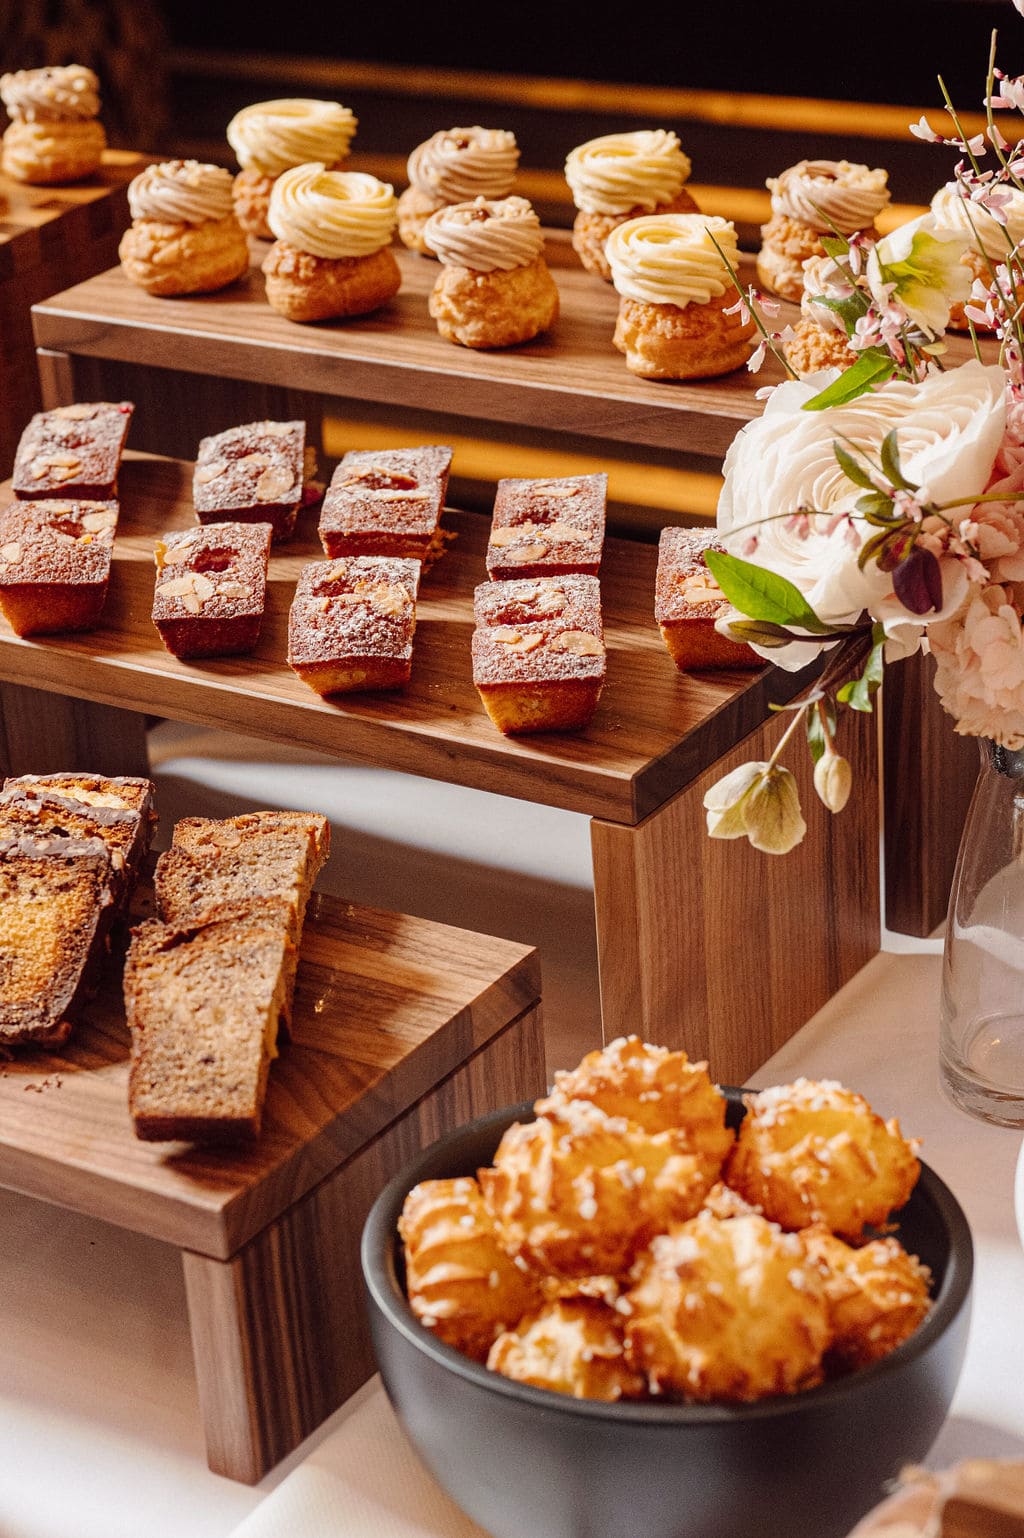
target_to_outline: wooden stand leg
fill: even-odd
[[[0,686],[0,772],[6,775],[68,771],[90,771],[110,775],[148,775],[149,769],[144,717],[138,713],[3,682]]]
[[[462,1067],[227,1262],[183,1251],[190,1324],[209,1465],[215,1472],[252,1484],[310,1433],[375,1370],[363,1301],[358,1239],[369,1208],[384,1184],[417,1150],[451,1128],[495,1108],[544,1093],[544,1051],[540,1007],[524,1013]]]
[[[772,721],[636,827],[593,820],[592,839],[604,1037],[635,1032],[654,1042],[685,1049],[693,1058],[707,1057],[718,1082],[739,1083],[785,1041],[878,949],[880,939],[877,741],[875,717],[859,717],[844,726],[840,747],[853,766],[856,787],[845,810],[836,818],[822,807],[813,790],[810,757],[800,744],[787,759],[797,776],[807,831],[804,842],[784,858],[761,854],[744,840],[716,841],[707,836],[702,797],[710,785],[743,762],[768,758],[782,728]]]
[[[64,405],[74,404],[75,399],[74,369],[71,357],[68,353],[48,349],[36,348],[36,358],[43,409],[48,411]]]

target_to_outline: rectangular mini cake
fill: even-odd
[[[551,479],[502,479],[498,481],[486,562],[488,574],[496,580],[578,573],[597,576],[603,548],[607,491],[606,473]]]
[[[115,499],[122,454],[134,407],[131,402],[70,404],[34,415],[22,435],[16,455],[12,483],[15,496],[20,499],[48,498],[55,495],[93,500]]]
[[[0,510],[0,609],[19,636],[85,630],[97,625],[107,595],[118,508],[117,501],[48,500],[14,503]]]
[[[750,647],[733,641],[716,630],[714,622],[731,608],[703,559],[707,550],[725,550],[717,530],[685,528],[664,528],[660,536],[656,588],[655,617],[668,650],[679,670],[761,667],[765,663]]]
[[[442,444],[392,450],[348,451],[337,468],[324,498],[319,525],[320,540],[328,557],[355,556],[397,556],[423,560],[427,556],[444,504],[453,450]]]
[[[395,688],[405,684],[410,676],[420,562],[408,558],[362,557],[312,563],[301,571],[290,613],[288,663],[303,681],[319,694]]]
[[[271,523],[274,543],[291,537],[303,495],[305,456],[305,423],[299,420],[286,422],[262,421],[239,426],[201,440],[193,480],[193,497],[197,518],[201,524],[229,521]]]
[[[605,680],[606,664],[598,579],[589,575],[569,574],[556,578],[524,579],[479,585],[474,594],[476,628],[472,639],[473,679],[492,723],[505,733],[578,729],[592,718]]]
[[[272,531],[270,523],[223,522],[168,534],[156,544],[154,555],[157,569],[152,618],[167,649],[181,660],[240,654],[251,651],[258,641],[265,609],[267,572]]]

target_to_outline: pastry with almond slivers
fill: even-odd
[[[488,574],[496,580],[578,573],[597,576],[601,560],[605,530],[607,474],[599,473],[590,475],[540,479],[505,478],[498,481],[486,559]]]
[[[107,595],[118,510],[117,501],[47,499],[14,503],[0,510],[0,609],[16,634],[21,636],[89,630],[97,624]]]
[[[569,574],[563,576],[485,583],[476,589],[474,599],[475,629],[472,642],[473,680],[493,725],[506,734],[580,729],[591,721],[604,684],[606,665],[598,579],[590,575]]]
[[[393,557],[354,557],[310,563],[301,571],[289,616],[288,663],[305,684],[321,695],[400,688],[410,679],[416,616],[416,603],[421,567],[417,560]]]
[[[763,660],[748,646],[733,641],[716,630],[716,621],[730,610],[729,604],[705,562],[705,555],[708,550],[725,551],[717,531],[672,527],[661,531],[656,584],[655,617],[672,660],[680,671],[763,666]]]
[[[425,445],[413,448],[349,451],[344,455],[325,494],[319,522],[319,535],[326,554],[333,559],[345,556],[399,556],[425,561],[437,536],[439,519],[444,505],[453,451],[445,445]]]
[[[201,440],[193,480],[193,499],[197,517],[201,524],[229,521],[271,523],[274,543],[288,539],[294,531],[297,513],[302,501],[305,476],[305,422],[296,420],[287,422],[263,421],[238,426]]]
[[[270,523],[221,522],[165,535],[155,546],[154,557],[157,570],[152,619],[168,651],[184,660],[243,654],[252,651],[258,641],[264,617],[268,563],[272,531]]]

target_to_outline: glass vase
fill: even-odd
[[[954,1103],[977,1118],[1002,1125],[1024,1128],[1024,750],[1013,752],[987,740],[980,740],[981,768],[962,836],[951,891],[945,936],[940,1024],[940,1072],[944,1090]]]

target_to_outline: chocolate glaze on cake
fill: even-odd
[[[271,523],[274,543],[284,540],[292,535],[303,495],[305,450],[305,423],[299,420],[286,422],[261,421],[236,427],[201,440],[193,481],[193,496],[197,517],[201,524],[226,521]]]
[[[498,580],[578,572],[596,576],[600,564],[605,528],[607,474],[600,474],[539,480],[507,478],[498,482],[486,562],[489,575]]]
[[[14,464],[12,488],[18,499],[50,498],[54,495],[95,500],[110,499],[116,497],[118,471],[134,407],[131,402],[74,404],[34,415],[21,437]]]
[[[394,450],[348,451],[337,468],[323,502],[319,527],[320,538],[327,556],[398,556],[425,559],[444,504],[453,452],[448,446],[428,445]]]

